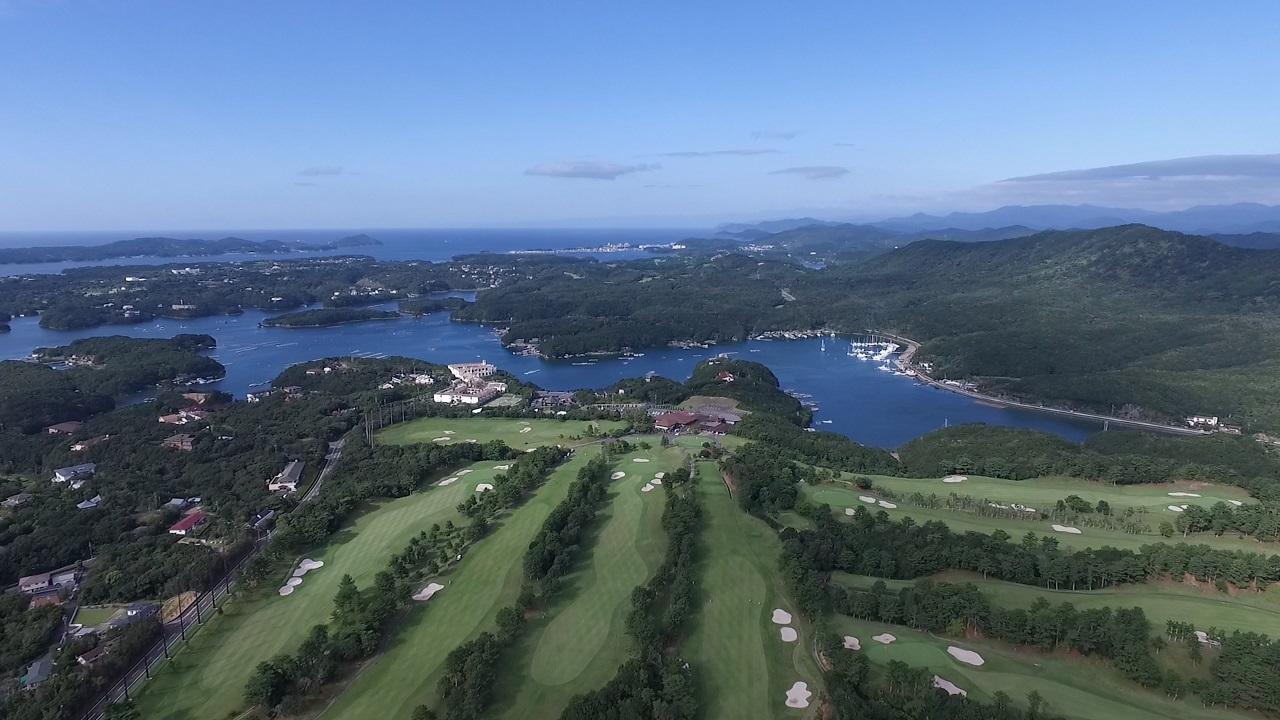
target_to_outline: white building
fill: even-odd
[[[1219,424],[1219,417],[1215,416],[1190,416],[1186,418],[1187,425],[1194,428],[1216,428]]]
[[[93,476],[96,471],[96,465],[93,463],[86,463],[57,469],[56,468],[52,482],[57,483],[64,483],[70,481],[82,480],[87,478]]]
[[[302,461],[295,460],[288,463],[283,470],[267,483],[269,492],[277,492],[281,491],[292,492],[296,492],[298,484],[301,480],[304,465]]]
[[[494,374],[497,370],[496,366],[485,362],[471,363],[449,364],[448,368],[455,378],[466,383],[472,383],[477,382]]]
[[[446,388],[436,392],[433,397],[435,402],[453,404],[480,405],[493,399],[505,391],[506,386],[502,383],[487,383],[476,385],[459,382],[453,384]]]

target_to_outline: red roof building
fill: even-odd
[[[169,533],[183,536],[192,535],[199,531],[203,526],[207,519],[205,513],[201,511],[195,511],[185,516],[175,523],[169,529]]]
[[[655,420],[655,428],[659,430],[666,431],[673,430],[693,424],[701,418],[691,412],[679,411],[661,414]]]

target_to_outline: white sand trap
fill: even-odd
[[[626,475],[626,473],[622,471],[617,471],[611,474],[611,480],[618,480],[624,478]]]
[[[474,438],[468,438],[463,442],[472,443],[479,443],[478,439]]]
[[[641,487],[641,492],[647,493],[653,491],[655,486],[651,483],[647,483]]]
[[[845,508],[843,513],[847,516],[855,516],[856,512],[855,508]]]
[[[526,453],[531,453],[535,452],[539,449],[537,448],[529,448],[524,451]]]
[[[783,642],[791,643],[796,641],[798,638],[798,632],[793,628],[788,626],[780,627],[780,636]]]
[[[459,478],[455,477],[450,477],[443,480],[438,483],[438,486],[445,487],[453,484],[458,481]]]
[[[518,432],[522,434],[531,432],[533,428],[527,426],[522,428],[522,429]]]
[[[1176,505],[1168,505],[1167,509],[1174,512],[1183,512],[1184,508],[1180,506]]]
[[[860,640],[854,636],[843,636],[843,645],[845,649],[856,650],[861,650]]]
[[[859,496],[859,500],[865,503],[872,504],[876,504],[877,501],[876,498],[868,496]]]
[[[1081,534],[1081,530],[1078,528],[1056,524],[1051,525],[1051,527],[1054,531],[1071,534]]]
[[[957,475],[950,475],[943,478],[941,482],[948,483],[961,483],[967,480],[967,476]]]
[[[451,439],[450,438],[446,436],[441,436],[443,437],[439,437],[433,438],[433,441],[436,442],[448,441]]]
[[[460,477],[469,474],[473,473],[475,471],[472,469],[464,469],[459,471],[455,474]]]
[[[445,435],[452,435],[456,434],[456,431],[450,430],[442,430],[444,431],[440,431]]]
[[[633,458],[632,462],[637,463],[649,463],[650,461],[649,459],[645,458]]]
[[[301,577],[310,571],[319,569],[324,566],[323,561],[317,561],[309,558],[305,558],[299,562],[297,568],[292,572],[293,577]]]
[[[489,483],[481,483],[476,486],[476,491],[481,493],[493,490],[494,486]]]
[[[1227,501],[1233,505],[1238,507],[1243,505],[1244,503],[1241,501],[1232,499]]]
[[[657,472],[654,477],[657,479],[665,479],[665,472]]]
[[[954,646],[949,646],[947,651],[952,657],[961,662],[975,666],[981,666],[985,664],[985,660],[979,653]]]
[[[494,470],[505,471],[510,469],[512,465],[506,464],[504,465],[498,465],[493,467]]]
[[[1167,494],[1171,497],[1191,497],[1198,498],[1202,496],[1199,494],[1187,492],[1171,492]]]
[[[896,641],[897,637],[892,634],[885,633],[871,637],[874,640],[882,644],[887,645],[891,644]]]
[[[303,578],[298,576],[288,578],[285,582],[285,586],[297,587],[303,583]]]
[[[662,485],[664,480],[656,478],[648,483],[656,486],[658,485]]]
[[[278,593],[281,597],[291,595],[294,591],[294,586],[286,585],[279,588]]]
[[[949,681],[948,681],[936,675],[932,679],[932,683],[935,688],[943,689],[950,695],[956,695],[967,696],[967,692]]]
[[[797,681],[793,685],[787,692],[786,706],[790,708],[802,709],[809,707],[809,699],[812,694],[808,689],[807,684],[802,681]]]
[[[1015,503],[1011,504],[1012,509],[1023,512],[1036,512],[1035,508]]]
[[[877,505],[883,508],[890,509],[897,509],[897,504],[883,500],[878,500]]]
[[[412,596],[412,599],[416,601],[425,601],[430,599],[435,594],[445,587],[441,584],[434,582],[430,583],[417,593]]]
[[[792,621],[792,615],[788,612],[780,608],[772,610],[772,622],[779,625],[789,625]]]

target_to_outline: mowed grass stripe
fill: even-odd
[[[313,625],[329,620],[334,596],[343,574],[350,574],[359,586],[367,586],[394,553],[400,551],[412,537],[438,522],[457,517],[455,506],[474,491],[475,481],[493,476],[492,463],[477,463],[465,481],[446,487],[433,487],[406,497],[377,503],[350,524],[337,532],[325,546],[303,555],[326,562],[323,568],[306,574],[303,584],[286,598],[277,593],[293,564],[278,567],[278,574],[248,596],[225,604],[223,614],[213,617],[142,690],[137,699],[145,717],[161,720],[192,720],[203,717],[218,720],[242,708],[244,686],[257,664],[281,653],[293,651]]]
[[[446,586],[422,608],[414,609],[395,632],[386,651],[371,661],[320,716],[328,719],[408,718],[417,705],[436,703],[436,684],[448,653],[485,630],[492,630],[497,609],[514,603],[520,589],[523,553],[549,513],[565,496],[569,486],[592,453],[584,452],[557,468],[538,493],[501,522],[501,526],[479,542],[463,560],[456,571],[440,581]]]
[[[1117,719],[1130,720],[1164,720],[1171,717],[1192,720],[1240,720],[1252,716],[1222,709],[1206,708],[1196,699],[1175,702],[1158,691],[1150,691],[1126,680],[1106,661],[1015,649],[1002,643],[979,640],[960,640],[937,637],[901,626],[862,621],[845,616],[835,616],[831,627],[838,633],[858,637],[861,643],[861,651],[878,667],[895,659],[938,675],[965,690],[970,698],[989,702],[995,692],[1002,691],[1024,708],[1028,692],[1037,691],[1047,702],[1047,711],[1052,715],[1081,720]],[[980,668],[956,661],[945,650],[952,645],[978,652],[986,662]],[[893,634],[898,640],[888,646],[870,639],[883,633]]]
[[[615,466],[627,476],[610,484],[610,503],[598,520],[598,533],[584,539],[583,550],[589,557],[579,559],[582,569],[566,578],[546,616],[532,623],[503,664],[491,716],[555,720],[574,696],[597,689],[608,682],[631,653],[631,641],[624,631],[633,589],[647,581],[662,562],[666,541],[660,522],[665,500],[661,487],[645,494],[639,489],[658,471],[670,472],[679,466],[680,451],[655,449],[622,456]],[[650,463],[632,463],[635,457],[650,459]]]
[[[569,436],[580,435],[592,425],[600,430],[611,430],[625,426],[623,422],[606,420],[593,421],[472,417],[464,418],[426,417],[393,425],[377,433],[375,437],[378,442],[389,444],[455,444],[471,439],[483,444],[495,440],[501,440],[513,448],[522,449],[552,445],[572,446],[587,443],[590,439],[568,440]]]
[[[699,569],[702,583],[702,605],[697,614],[694,631],[682,647],[698,675],[704,716],[711,719],[802,718],[816,714],[820,675],[810,653],[812,634],[787,597],[777,570],[781,547],[775,533],[764,523],[742,511],[723,485],[715,463],[698,464],[697,488],[703,501],[704,521]],[[800,637],[796,644],[783,643],[771,617],[774,607],[789,611]],[[806,682],[813,695],[808,711],[785,708],[786,691],[796,681]]]

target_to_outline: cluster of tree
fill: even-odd
[[[70,262],[94,261],[114,258],[212,256],[231,253],[283,253],[299,251],[319,251],[382,244],[374,238],[361,234],[321,243],[285,242],[276,240],[256,241],[228,237],[215,240],[150,237],[122,240],[96,245],[39,246],[0,249],[0,264]]]
[[[864,446],[840,434],[820,431],[809,432],[798,426],[767,414],[752,414],[745,417],[734,429],[733,433],[769,447],[777,455],[793,460],[850,472],[895,475],[901,474],[901,465],[888,451]]]
[[[445,297],[441,298],[419,297],[400,301],[398,305],[400,312],[415,316],[419,316],[435,312],[460,310],[470,304],[465,299],[458,297]]]
[[[693,565],[697,548],[697,536],[701,526],[701,505],[690,484],[691,476],[687,467],[668,474],[665,483],[666,502],[662,522],[668,543],[663,563],[649,581],[633,591],[626,626],[634,645],[632,657],[625,662],[611,681],[598,690],[574,698],[562,713],[561,720],[691,720],[697,716],[698,708],[694,675],[687,662],[672,653],[697,607],[698,579]]]
[[[553,594],[562,578],[572,566],[581,548],[579,544],[606,499],[612,461],[609,453],[603,452],[585,465],[570,488],[567,496],[548,516],[530,544],[524,557],[523,572],[526,582],[537,587],[541,596],[547,597]]]
[[[65,346],[37,348],[31,355],[40,362],[56,362],[70,360],[74,363],[65,373],[72,384],[82,393],[112,396],[133,392],[165,382],[179,382],[195,378],[221,378],[226,372],[220,363],[200,353],[217,347],[215,340],[209,335],[180,334],[168,339],[135,338],[124,336],[103,336],[80,339]]]
[[[1027,609],[1005,609],[994,604],[973,584],[936,583],[926,579],[896,592],[888,591],[882,581],[878,581],[868,590],[847,590],[838,587],[832,588],[835,611],[866,620],[902,625],[929,632],[960,636],[975,632],[1016,645],[1031,646],[1046,652],[1066,648],[1082,654],[1107,658],[1127,677],[1147,687],[1155,687],[1163,681],[1163,673],[1154,658],[1150,624],[1141,608],[1095,608],[1079,610],[1067,602],[1054,606],[1040,597]]]
[[[1243,505],[1238,507],[1219,502],[1208,508],[1197,505],[1190,505],[1174,519],[1174,529],[1184,535],[1201,532],[1212,532],[1218,536],[1231,532],[1269,542],[1280,540],[1280,502],[1266,502]]]
[[[61,623],[63,610],[57,607],[29,608],[29,597],[22,593],[5,592],[0,594],[0,674],[7,674],[23,667],[43,653]]]
[[[795,507],[798,496],[797,483],[815,478],[818,470],[793,462],[783,457],[770,446],[762,443],[749,443],[721,461],[723,472],[734,488],[734,494],[740,506],[749,513],[763,517]]]
[[[1013,542],[1007,533],[999,530],[989,535],[974,532],[954,533],[943,523],[932,521],[919,526],[908,517],[896,522],[882,512],[874,514],[859,507],[849,522],[837,521],[827,506],[798,507],[813,523],[813,528],[801,530],[784,529],[784,571],[798,604],[810,615],[819,615],[831,606],[831,589],[825,575],[835,570],[887,578],[914,579],[949,569],[968,570],[1007,581],[1058,589],[1094,589],[1125,583],[1140,583],[1164,577],[1184,578],[1185,574],[1216,585],[1263,588],[1280,578],[1280,557],[1218,550],[1202,545],[1154,543],[1136,552],[1107,547],[1069,551],[1059,548],[1056,539],[1028,533],[1020,542]]]
[[[88,575],[82,589],[82,601],[89,604],[131,601],[140,598],[167,598],[189,590],[203,591],[209,589],[235,561],[251,549],[253,541],[247,534],[241,535],[219,550],[196,544],[180,543],[177,536],[165,533],[146,536],[132,542],[117,542],[109,544],[98,556],[94,571]]]
[[[112,409],[115,404],[113,399],[106,395],[82,393],[66,373],[60,373],[46,366],[26,362],[5,360],[0,362],[0,429],[8,435],[35,433],[49,425],[70,420],[80,420]],[[20,438],[10,436],[6,442],[6,446],[26,443]],[[4,462],[10,462],[11,452],[4,452]]]
[[[393,320],[402,317],[398,312],[356,307],[337,307],[335,308],[320,308],[296,311],[267,318],[261,321],[261,325],[270,327],[301,328],[328,327],[336,325],[379,320]]]
[[[520,504],[525,497],[544,482],[550,469],[563,460],[567,453],[557,446],[544,446],[535,449],[531,452],[519,454],[516,460],[507,471],[495,475],[492,483],[493,489],[486,493],[470,495],[465,502],[458,504],[459,512],[472,520],[474,533],[483,534],[489,522],[503,510]]]

